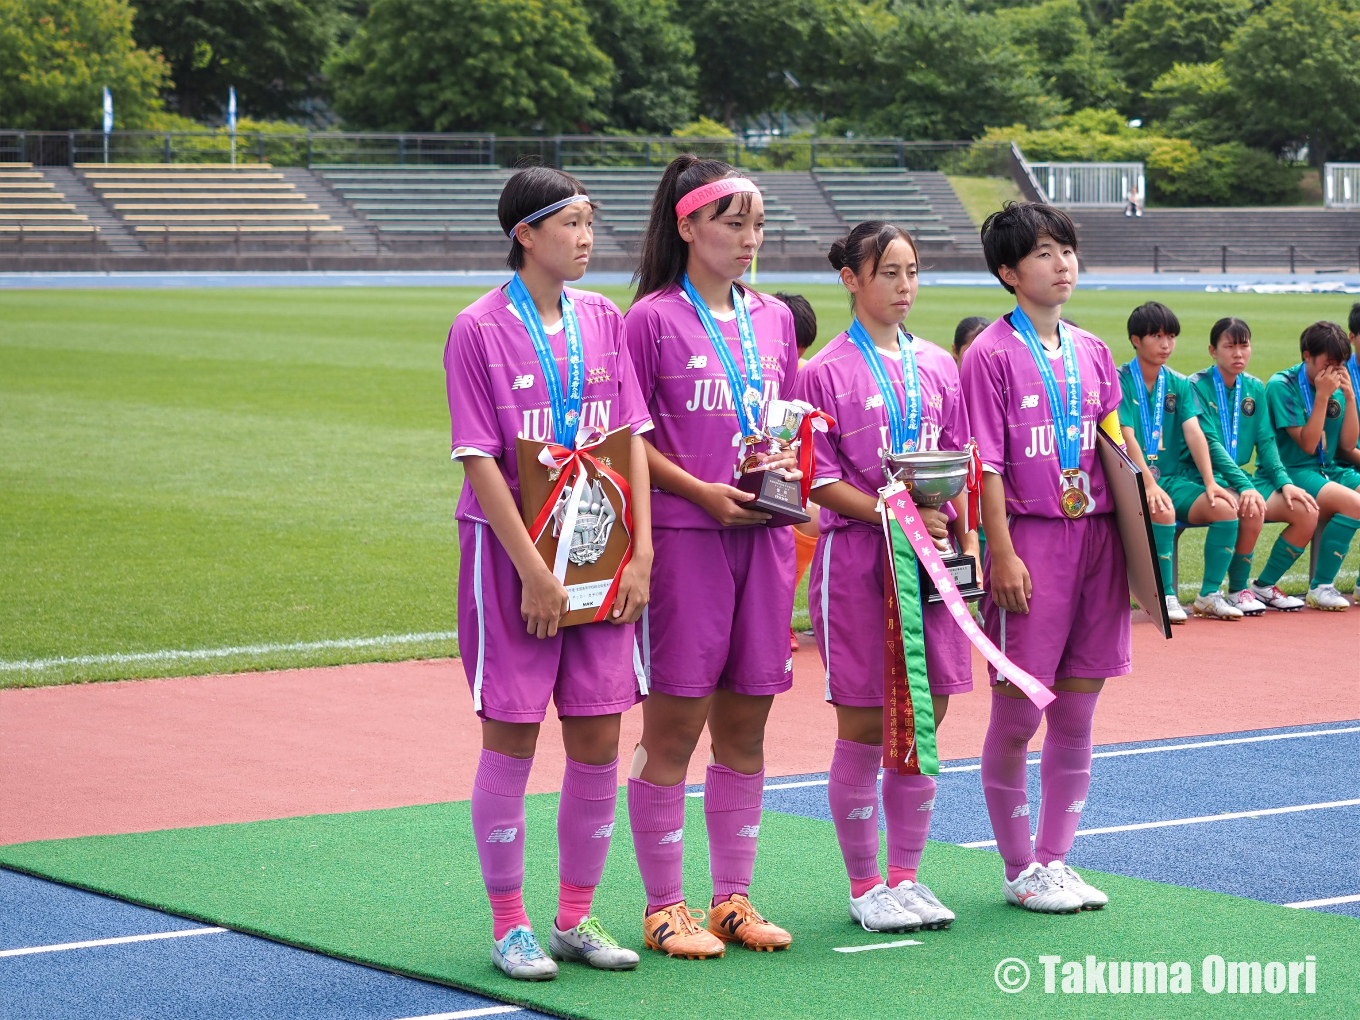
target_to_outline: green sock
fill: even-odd
[[[1204,575],[1200,591],[1201,596],[1218,591],[1233,557],[1239,522],[1235,519],[1213,522],[1208,526],[1204,549]]]
[[[1281,534],[1272,547],[1265,569],[1258,577],[1256,583],[1264,588],[1274,585],[1302,554],[1303,549],[1290,543]]]
[[[1177,529],[1175,524],[1161,524],[1153,523],[1152,527],[1164,590],[1166,594],[1177,594],[1173,586],[1173,561],[1175,546],[1175,538]]]
[[[1230,592],[1236,592],[1244,590],[1247,586],[1253,561],[1253,552],[1242,553],[1234,551],[1228,571],[1228,588]]]
[[[1333,583],[1347,552],[1355,531],[1360,528],[1360,520],[1341,514],[1335,514],[1322,533],[1316,567],[1316,572],[1310,583],[1310,587]]]

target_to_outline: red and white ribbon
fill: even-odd
[[[826,432],[836,424],[834,419],[821,410],[814,410],[805,415],[800,426],[798,441],[799,445],[799,468],[802,474],[800,485],[802,504],[806,506],[812,486],[815,469],[815,458],[813,438],[813,432]]]
[[[966,449],[970,454],[966,484],[967,498],[964,531],[977,531],[981,524],[980,509],[983,470],[981,457],[976,441],[970,439]]]

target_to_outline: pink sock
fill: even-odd
[[[1046,709],[1048,725],[1041,756],[1041,799],[1035,848],[1035,858],[1045,864],[1064,859],[1072,844],[1089,789],[1092,754],[1092,720],[1099,694],[1057,691],[1054,700]]]
[[[648,914],[682,900],[683,834],[685,792],[683,783],[672,786],[657,786],[640,779],[629,778],[627,793],[630,823],[639,869],[646,893]]]
[[[558,813],[559,876],[563,890],[585,890],[584,898],[578,893],[560,895],[557,922],[559,930],[573,928],[589,914],[593,890],[601,879],[614,826],[617,795],[617,759],[605,765],[586,765],[567,758]]]
[[[881,746],[836,739],[828,785],[828,799],[838,840],[851,884],[851,895],[857,897],[882,881],[878,860],[879,846],[877,777],[882,755]]]
[[[1035,860],[1032,849],[1026,783],[1026,759],[1028,741],[1037,730],[1042,712],[1027,699],[1009,698],[993,691],[990,720],[983,746],[981,760],[981,778],[990,821],[1004,862],[1007,880],[1013,879]]]
[[[907,868],[890,865],[889,870],[888,883],[891,887],[895,888],[904,882],[915,882],[918,870],[917,868]]]
[[[913,882],[927,840],[936,794],[936,783],[932,777],[923,775],[903,775],[888,769],[883,776],[883,797],[887,836],[890,877],[893,869],[910,870]],[[894,887],[901,882],[890,882]]]
[[[720,902],[735,894],[748,894],[755,862],[763,796],[764,770],[752,775],[738,773],[720,764],[712,764],[707,767],[704,804],[709,843],[710,867],[713,884],[713,903]]]
[[[494,937],[499,940],[516,924],[528,924],[521,897],[524,872],[525,793],[533,759],[519,759],[482,749],[471,799],[472,824],[483,878],[492,907]]]

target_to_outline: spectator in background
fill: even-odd
[[[784,302],[793,314],[800,369],[807,363],[805,355],[816,339],[818,327],[815,313],[807,299],[801,295],[779,292],[774,296]],[[795,590],[800,586],[809,567],[817,542],[819,531],[817,517],[814,513],[811,520],[805,524],[794,525],[793,532],[795,543],[796,563]],[[792,652],[799,649],[797,634],[790,626],[790,645]]]
[[[1126,205],[1124,213],[1126,217],[1131,216],[1136,216],[1141,218],[1143,214],[1140,197],[1136,181],[1130,185],[1126,197]]]
[[[989,320],[979,316],[972,316],[962,319],[956,326],[953,342],[953,357],[957,364],[961,365],[964,354],[979,333],[989,325]]]

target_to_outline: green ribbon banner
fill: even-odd
[[[889,569],[885,576],[885,597],[887,646],[885,668],[884,767],[896,769],[899,773],[938,776],[939,769],[935,722],[925,654],[923,620],[917,557],[902,527],[892,515],[884,511],[884,521]]]

